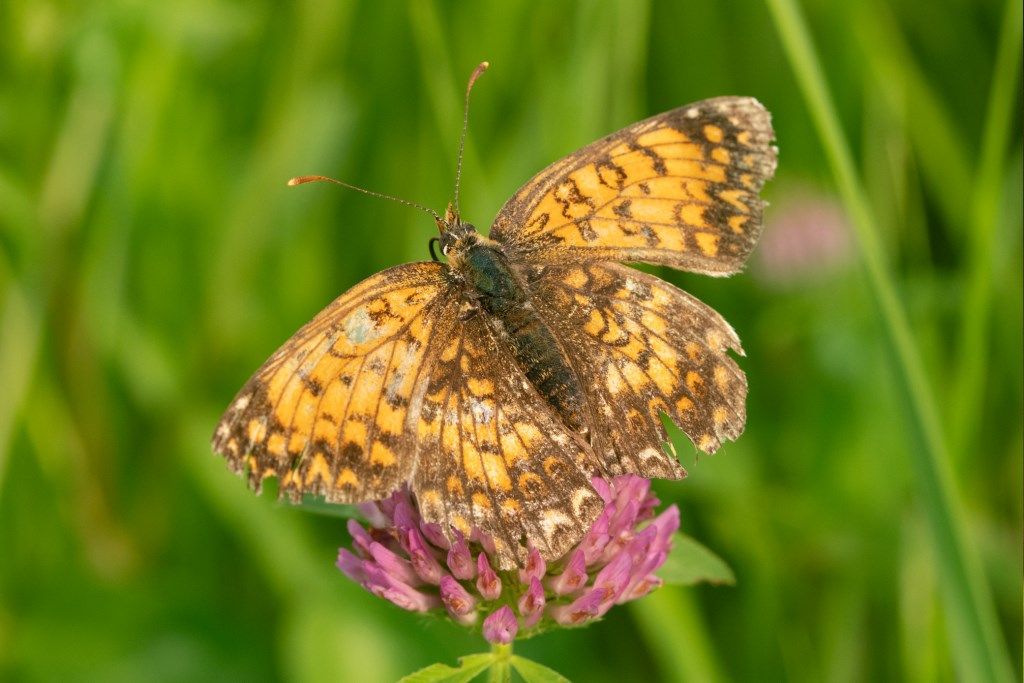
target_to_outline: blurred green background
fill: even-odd
[[[333,569],[336,548],[348,539],[342,522],[252,496],[207,445],[216,419],[244,380],[282,341],[336,295],[375,270],[426,256],[434,223],[419,212],[328,185],[286,188],[290,176],[322,172],[443,209],[450,197],[465,78],[482,58],[493,64],[475,90],[463,186],[463,215],[483,227],[520,183],[554,159],[637,119],[708,96],[755,95],[772,110],[781,152],[762,244],[746,274],[723,281],[664,271],[662,275],[722,311],[744,340],[750,387],[748,428],[742,439],[694,465],[693,446],[679,439],[691,477],[657,490],[682,508],[682,527],[728,560],[739,577],[736,587],[667,588],[583,631],[549,633],[516,648],[577,681],[666,680],[1020,679],[1022,634],[1022,341],[1020,3],[989,0],[806,2],[800,7],[818,55],[794,63],[826,77],[846,145],[823,147],[807,96],[785,46],[799,45],[789,1],[544,3],[179,1],[0,2],[0,678],[15,680],[224,680],[387,681],[426,665],[484,649],[483,641],[443,622],[422,620],[368,595]],[[857,178],[836,181],[836,148],[852,157]]]

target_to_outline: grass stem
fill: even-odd
[[[993,286],[993,263],[999,235],[999,209],[1003,194],[1007,147],[1014,115],[1018,105],[1014,98],[1021,67],[1022,23],[1022,3],[1018,0],[1007,0],[990,89],[969,221],[967,278],[957,350],[959,362],[951,398],[951,442],[955,453],[965,450],[972,442],[981,417],[985,380],[991,368],[987,354]]]

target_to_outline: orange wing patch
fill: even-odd
[[[416,411],[434,347],[448,336],[456,306],[439,263],[415,263],[396,267],[365,280],[328,306],[275,353],[242,389],[220,422],[213,438],[214,449],[225,456],[234,472],[246,472],[251,487],[258,491],[267,476],[279,476],[281,494],[298,501],[304,493],[323,494],[329,502],[355,502],[384,497],[407,480],[413,463],[415,427],[407,417]]]
[[[637,473],[647,477],[676,478],[685,475],[677,461],[662,450],[668,440],[659,415],[665,413],[682,428],[700,450],[713,453],[725,439],[736,439],[744,428],[747,387],[745,376],[726,351],[743,352],[734,331],[717,313],[693,297],[654,276],[618,264],[590,264],[578,266],[540,267],[533,272],[534,303],[559,337],[588,388],[595,433],[594,449],[603,457],[610,471]]]
[[[417,429],[419,444],[418,463],[412,483],[424,519],[467,534],[475,527],[493,535],[500,566],[507,570],[525,561],[528,543],[535,545],[545,558],[556,559],[582,538],[604,505],[591,486],[589,473],[597,464],[588,446],[558,421],[505,349],[500,348],[481,314],[466,320],[459,334],[451,339],[431,374]]]
[[[769,113],[753,98],[725,97],[696,103],[642,121],[596,142],[545,169],[516,193],[497,216],[490,236],[526,261],[551,263],[607,261],[649,262],[712,275],[734,274],[742,267],[760,234],[763,203],[757,194],[776,169],[776,155]]]

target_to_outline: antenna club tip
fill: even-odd
[[[304,175],[291,178],[287,183],[288,186],[295,186],[312,182],[319,182],[321,181],[338,183],[339,182],[327,176],[315,175]]]
[[[475,68],[468,81],[466,92],[467,100],[470,91],[478,78],[488,69],[490,65],[488,61],[483,61]]]

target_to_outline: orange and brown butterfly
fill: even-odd
[[[280,494],[296,502],[305,494],[323,495],[328,502],[352,503],[382,498],[408,484],[426,521],[467,534],[473,527],[493,535],[502,569],[522,564],[531,545],[549,560],[560,556],[584,535],[604,505],[590,484],[591,477],[633,473],[650,478],[680,479],[685,473],[671,449],[660,415],[665,412],[702,451],[710,453],[743,431],[747,380],[727,351],[743,354],[736,333],[715,310],[665,281],[622,264],[642,262],[716,276],[738,273],[759,238],[764,205],[758,193],[775,171],[777,154],[769,114],[753,97],[720,97],[687,105],[628,126],[556,162],[525,184],[500,210],[487,238],[459,216],[457,178],[455,207],[434,216],[439,232],[431,261],[400,265],[371,277],[339,297],[276,351],[238,393],[216,428],[212,447],[258,491],[265,477],[279,477]],[[433,255],[438,240],[445,260]],[[292,184],[325,177],[294,178]]]

